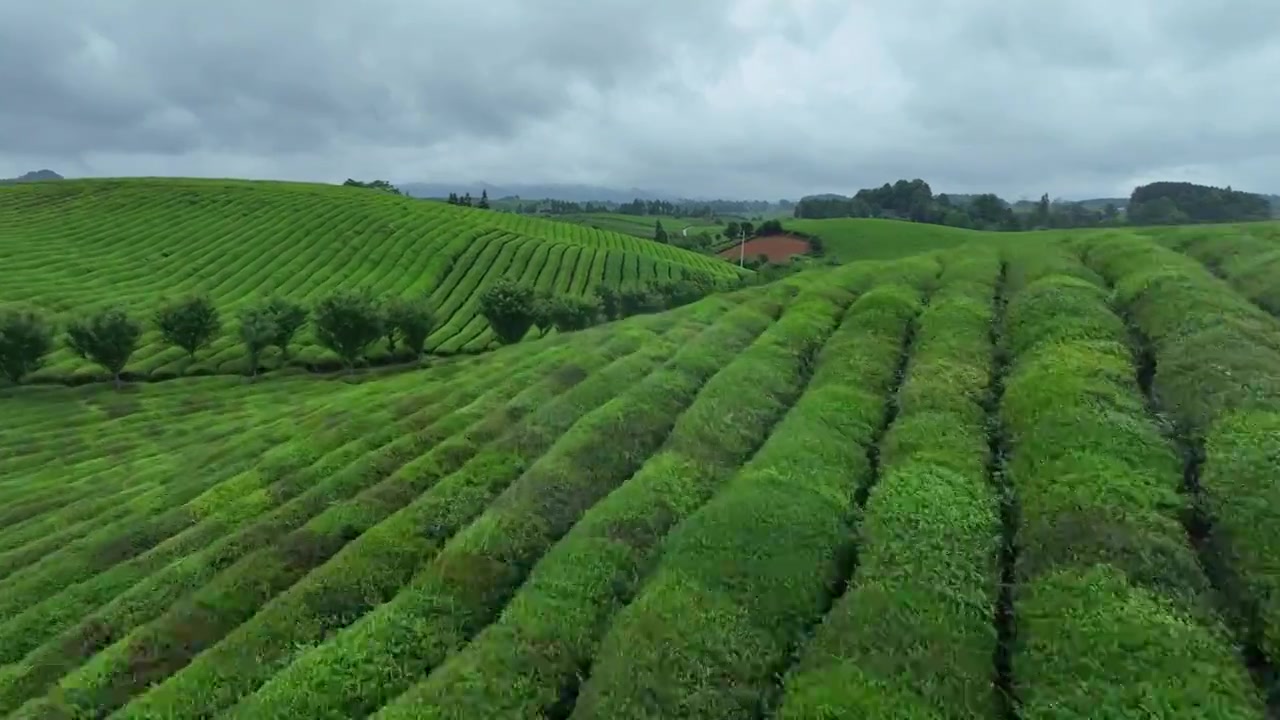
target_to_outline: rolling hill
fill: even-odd
[[[905,257],[919,253],[958,247],[969,243],[996,240],[1008,234],[977,231],[938,225],[883,219],[838,218],[834,219],[795,219],[783,221],[787,230],[821,237],[826,255],[843,262],[866,260],[885,260]]]
[[[220,180],[128,179],[120,180],[71,180],[0,188],[0,304],[30,304],[61,317],[113,303],[147,316],[165,297],[195,291],[208,293],[227,315],[270,292],[307,302],[339,288],[366,288],[380,295],[427,294],[440,324],[428,340],[427,350],[439,354],[478,351],[491,345],[492,332],[477,311],[478,292],[501,277],[519,278],[549,291],[582,294],[601,283],[622,287],[696,271],[729,277],[738,271],[715,259],[627,236],[566,224],[406,198],[354,188],[306,184]],[[193,365],[151,333],[126,371],[133,376],[166,377],[184,373],[239,372],[242,358],[233,337],[223,337]],[[98,372],[64,349],[35,379],[98,377]],[[290,360],[303,365],[329,365],[332,355],[311,342]]]
[[[337,376],[189,377],[157,384],[0,387],[0,717],[18,720],[549,718],[575,720],[904,718],[1006,720],[1125,718],[1264,720],[1278,711],[1275,663],[1280,661],[1280,318],[1280,224],[990,235],[861,220],[842,239],[845,255],[921,254],[813,270],[671,310],[443,360],[430,368]],[[441,223],[490,222],[491,216],[304,187],[226,184],[235,203],[210,211],[211,186],[154,183],[119,196],[100,188],[7,207],[6,224],[24,207],[48,238],[91,238],[120,261],[73,266],[65,249],[45,269],[28,260],[10,292],[52,300],[84,274],[83,297],[146,295],[147,281],[125,271],[159,252],[199,254],[217,287],[253,287],[258,276],[307,279],[271,249],[308,246],[259,227],[262,212],[343,239],[346,212],[368,226],[423,212]],[[404,290],[421,274],[394,252],[363,264],[344,260],[333,238],[322,284],[377,276]],[[201,241],[200,226],[240,210],[253,242]],[[70,209],[83,201],[132,231],[111,234]],[[516,237],[540,248],[561,225],[529,223]],[[289,192],[310,211],[280,213]],[[147,188],[178,210],[152,210]]]

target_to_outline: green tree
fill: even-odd
[[[79,356],[101,366],[112,374],[115,386],[121,387],[121,372],[137,348],[142,332],[142,326],[121,309],[111,308],[100,312],[90,317],[73,320],[66,330],[66,343],[70,350]]]
[[[534,290],[531,311],[533,323],[539,330],[539,337],[544,336],[554,327],[553,316],[553,304],[555,299],[550,293]]]
[[[289,360],[289,347],[296,334],[307,321],[310,312],[303,306],[278,296],[267,299],[264,308],[271,315],[275,330],[275,334],[270,344],[280,349],[283,363]]]
[[[615,288],[605,285],[599,285],[594,288],[594,294],[599,301],[602,315],[606,320],[611,321],[619,319],[621,311],[621,305],[619,293]]]
[[[619,294],[620,313],[622,317],[629,317],[639,314],[653,312],[663,308],[662,298],[658,297],[647,287],[632,287],[623,289]]]
[[[737,221],[731,221],[725,226],[724,235],[725,237],[732,240],[740,240],[741,226]]]
[[[551,319],[554,326],[561,333],[584,329],[595,324],[600,314],[601,308],[600,303],[597,299],[574,295],[560,295],[552,300],[550,307]]]
[[[260,366],[262,353],[274,344],[278,331],[274,313],[266,306],[249,307],[241,312],[239,318],[239,335],[246,348],[248,369],[251,377],[256,377]]]
[[[44,360],[53,347],[52,331],[42,317],[30,311],[9,311],[0,316],[0,373],[16,384],[26,375],[43,366]]]
[[[394,353],[397,340],[402,341],[417,359],[421,357],[427,338],[435,328],[435,319],[425,299],[394,298],[387,303],[385,313],[386,325],[385,330],[388,340],[389,350]]]
[[[155,322],[164,341],[186,351],[190,359],[194,359],[197,352],[211,343],[213,339],[221,330],[221,322],[219,312],[207,296],[192,296],[187,298],[168,303],[156,311]]]
[[[523,339],[535,322],[534,311],[535,294],[533,290],[529,287],[504,278],[486,289],[481,295],[479,303],[480,312],[487,320],[502,344],[513,344]]]
[[[337,354],[347,369],[352,369],[357,361],[365,354],[368,348],[384,335],[384,321],[382,312],[376,301],[364,293],[341,292],[319,301],[313,313],[316,337],[320,344]]]
[[[660,243],[667,244],[669,241],[669,237],[660,220],[655,221],[654,240]]]
[[[743,221],[740,226],[740,231],[744,237],[749,238],[753,237],[755,233],[754,225],[750,222]]]
[[[477,205],[478,208],[483,209],[490,209],[489,201],[487,195],[487,189],[482,189],[482,194]]]

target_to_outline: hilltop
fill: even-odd
[[[464,208],[356,188],[297,183],[171,179],[100,179],[17,185],[0,189],[0,266],[0,305],[27,304],[65,319],[72,314],[114,304],[147,317],[163,298],[190,292],[207,292],[226,315],[271,292],[305,303],[337,288],[365,288],[380,296],[427,295],[439,323],[426,345],[435,354],[479,351],[491,345],[493,333],[477,311],[477,293],[503,277],[517,278],[545,290],[582,295],[601,283],[620,288],[694,272],[734,278],[738,271],[720,260],[624,235],[517,215]],[[164,347],[151,333],[127,370],[129,376],[167,377],[177,373],[239,372],[242,356],[233,337],[224,337],[192,367],[180,351]],[[98,371],[63,349],[37,377],[98,377]],[[331,364],[331,353],[306,343],[292,360],[299,365]]]

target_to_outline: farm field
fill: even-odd
[[[881,219],[840,218],[836,219],[784,219],[783,224],[785,229],[822,237],[825,254],[842,262],[868,260],[888,260],[1006,237],[1007,233],[992,233],[935,225]],[[1018,233],[1021,238],[1034,238],[1038,233]]]
[[[30,305],[61,318],[117,303],[145,321],[164,298],[191,292],[207,292],[228,320],[239,307],[273,293],[307,304],[337,289],[363,288],[381,296],[426,296],[438,323],[425,348],[435,354],[474,352],[490,347],[494,334],[478,312],[478,293],[501,277],[515,278],[560,294],[585,294],[598,284],[625,287],[693,272],[732,278],[739,271],[716,259],[624,235],[504,213],[487,212],[352,188],[305,184],[222,180],[129,179],[61,181],[0,188],[0,305]],[[163,345],[152,329],[124,372],[131,377],[166,378],[184,374],[239,373],[245,361],[236,340],[229,332],[192,363],[181,350]],[[32,380],[95,379],[103,372],[62,348]],[[336,358],[305,335],[290,360],[295,365],[330,367]],[[375,359],[386,350],[378,346],[372,354]],[[264,362],[279,364],[272,354]]]
[[[234,718],[833,719],[1273,718],[1280,706],[1274,663],[1280,661],[1280,298],[1280,224],[992,235],[964,245],[941,240],[926,253],[805,272],[682,307],[440,362],[432,368],[342,376],[190,377],[159,384],[0,387],[0,718],[15,720]],[[59,282],[25,265],[35,291]],[[932,228],[900,241],[925,248]]]
[[[576,224],[605,231],[619,233],[647,239],[653,239],[656,221],[661,220],[666,231],[672,235],[677,235],[687,228],[690,234],[702,231],[712,230],[719,232],[723,230],[723,225],[716,225],[705,218],[683,218],[629,215],[618,213],[583,213],[555,216],[557,221]]]

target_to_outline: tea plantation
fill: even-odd
[[[19,719],[601,718],[1258,719],[1275,716],[1280,625],[1280,230],[1266,225],[1001,235],[900,258],[814,270],[669,310],[440,361],[425,369],[367,371],[338,376],[278,372],[253,382],[234,375],[68,386],[44,382],[0,389],[0,717]],[[94,186],[69,184],[65,196],[3,201],[0,247],[14,247],[13,227],[46,228],[48,253],[2,269],[4,300],[33,301],[58,311],[112,296],[144,305],[155,288],[201,283],[230,306],[268,281],[306,294],[353,281],[397,292],[433,287],[456,310],[432,338],[437,347],[483,343],[485,328],[466,299],[491,271],[546,276],[569,287],[701,268],[713,261],[613,235],[387,197],[358,217],[342,191],[212,182],[151,189],[143,182],[118,199]],[[205,232],[219,202],[244,208],[243,235]],[[138,367],[168,363],[159,348]]]

